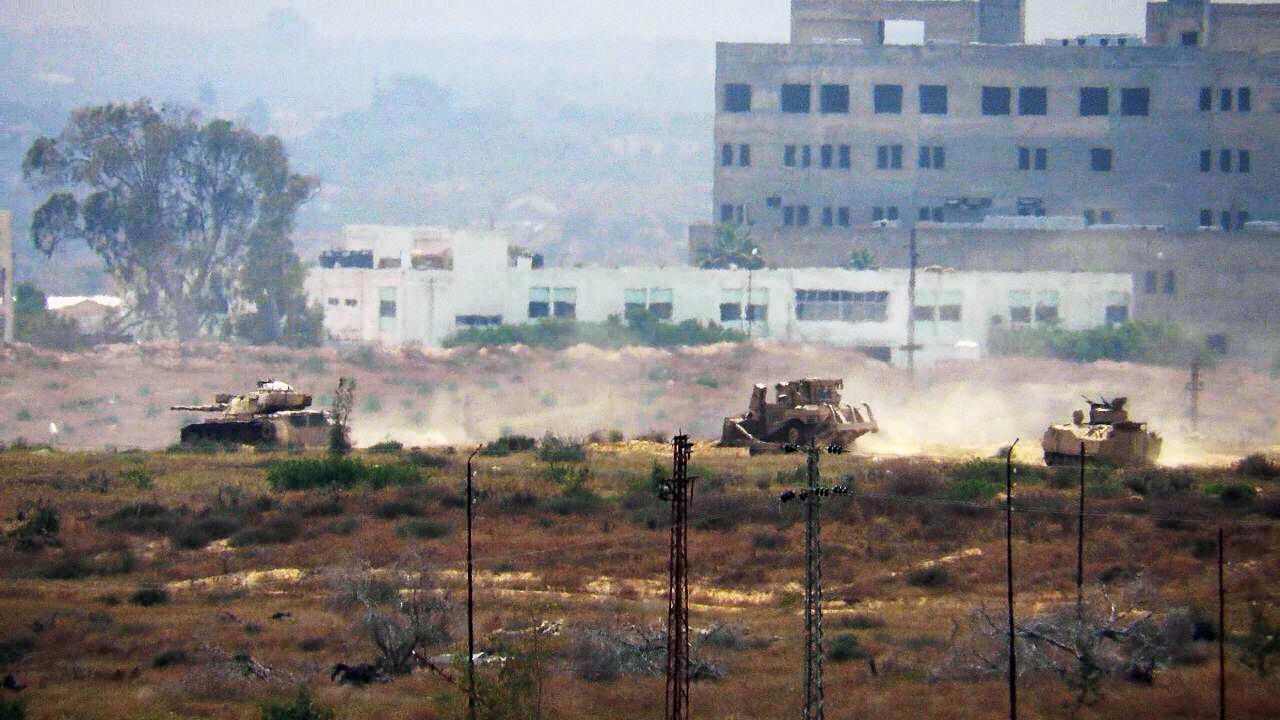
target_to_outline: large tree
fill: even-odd
[[[194,110],[170,106],[156,107],[147,99],[128,104],[111,104],[76,110],[58,138],[39,137],[28,150],[23,165],[24,178],[35,188],[50,195],[32,216],[31,235],[35,246],[50,256],[62,242],[83,241],[103,260],[106,269],[127,294],[123,324],[147,336],[174,335],[185,340],[203,333],[237,333],[256,343],[316,338],[316,311],[308,309],[302,287],[303,271],[290,239],[295,213],[317,190],[317,179],[291,173],[283,144],[275,136],[261,136],[222,119],[203,122]]]
[[[712,240],[696,248],[693,259],[695,264],[704,269],[725,269],[733,267],[754,270],[763,268],[765,263],[759,248],[751,238],[749,228],[725,223],[717,226]]]

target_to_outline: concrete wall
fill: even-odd
[[[1247,212],[1250,219],[1280,218],[1280,56],[1167,47],[933,46],[915,47],[864,47],[843,45],[721,44],[717,46],[717,112],[713,145],[708,155],[716,170],[710,221],[718,221],[723,206],[739,207],[756,234],[784,224],[784,206],[808,206],[815,225],[823,207],[849,207],[854,225],[872,222],[874,207],[897,207],[903,220],[916,219],[920,208],[935,208],[954,198],[990,198],[990,214],[1015,215],[1019,198],[1040,198],[1046,214],[1083,216],[1090,209],[1099,220],[1109,210],[1110,222],[1194,229],[1207,208],[1216,220],[1222,211]],[[778,97],[784,82],[813,85],[813,111],[807,114],[782,113]],[[824,115],[817,110],[821,84],[849,85],[850,113]],[[902,114],[876,114],[873,109],[873,87],[879,83],[903,86]],[[1009,87],[1013,97],[1011,115],[985,116],[981,107],[983,86]],[[1111,111],[1104,117],[1080,116],[1081,87],[1108,87]],[[1047,87],[1048,115],[1019,116],[1018,87]],[[947,115],[921,114],[918,88],[924,84],[948,86]],[[1123,88],[1148,88],[1151,102],[1148,116],[1122,116],[1121,93]],[[724,112],[724,86],[739,82],[752,86],[751,112]],[[820,168],[821,145],[851,146],[852,168]],[[1249,112],[1219,110],[1219,91],[1249,88],[1252,102]],[[1049,153],[1047,170],[1019,170],[1018,147],[1043,148]],[[878,170],[876,151],[881,144],[903,146],[903,168]],[[750,145],[750,167],[720,165],[723,145]],[[921,146],[943,147],[947,161],[943,170],[918,168],[918,153]],[[811,146],[810,168],[783,166],[786,145]],[[1094,147],[1113,151],[1112,171],[1098,173],[1090,168]],[[1200,111],[1201,88],[1211,88],[1213,110]],[[1220,151],[1232,151],[1232,172],[1219,171]],[[1250,153],[1250,173],[1239,173],[1238,151]],[[1212,152],[1211,172],[1200,172],[1200,151]],[[768,207],[770,197],[779,198],[778,207]]]
[[[15,317],[14,312],[14,263],[11,215],[9,211],[0,210],[0,324],[4,325],[0,333],[0,339],[7,343],[13,342],[13,337]]]
[[[669,293],[673,321],[722,322],[722,304],[751,295],[752,304],[767,307],[758,321],[732,320],[724,324],[750,332],[755,338],[794,342],[818,342],[878,349],[899,363],[907,336],[908,272],[904,270],[857,271],[828,268],[800,268],[755,271],[649,267],[615,268],[532,268],[527,261],[508,262],[504,247],[502,253],[484,252],[450,270],[376,269],[315,269],[306,282],[311,298],[325,307],[325,329],[333,340],[398,346],[409,342],[433,347],[466,325],[458,320],[471,316],[493,316],[505,324],[531,323],[529,303],[546,291],[572,291],[575,319],[594,323],[625,315],[628,296],[643,290],[649,302]],[[1104,324],[1108,305],[1119,303],[1131,308],[1134,290],[1131,275],[1111,273],[921,271],[916,305],[959,305],[960,318],[917,322],[917,340],[923,347],[917,358],[924,364],[938,359],[979,357],[995,317],[1002,324],[1012,323],[1011,296],[1056,297],[1063,326],[1080,329]],[[887,293],[883,319],[855,320],[803,320],[797,311],[798,291]],[[394,303],[394,317],[384,317],[384,302]]]
[[[792,43],[834,42],[856,40],[865,45],[879,45],[884,41],[879,30],[884,21],[903,20],[923,22],[925,42],[966,43],[977,41],[979,33],[978,3],[973,0],[791,0]]]

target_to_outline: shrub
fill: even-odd
[[[426,520],[411,520],[397,527],[396,534],[401,537],[411,537],[419,539],[435,539],[443,537],[449,534],[452,528],[447,524]]]
[[[6,666],[15,665],[23,660],[36,646],[36,639],[34,635],[26,634],[20,634],[0,640],[0,665]]]
[[[417,517],[423,514],[423,508],[418,504],[414,502],[406,500],[393,500],[382,503],[375,509],[373,514],[377,517],[382,519],[389,520],[397,519],[403,517]]]
[[[322,637],[309,637],[298,642],[298,650],[309,653],[321,651],[327,647],[327,640]]]
[[[413,450],[405,457],[405,461],[411,465],[421,468],[443,469],[449,466],[449,459],[444,456],[432,454],[421,450]]]
[[[534,449],[537,445],[537,441],[531,437],[519,435],[504,435],[497,440],[482,447],[480,454],[488,456],[505,456],[513,453],[526,452]]]
[[[27,720],[27,705],[25,700],[21,699],[16,699],[11,702],[0,698],[0,720]]]
[[[54,561],[36,568],[35,573],[37,577],[50,580],[75,580],[84,578],[92,574],[92,570],[81,557],[64,552]]]
[[[393,485],[411,485],[421,481],[422,477],[418,469],[410,465],[401,463],[378,465],[367,464],[357,458],[331,455],[324,458],[294,458],[273,463],[268,470],[267,482],[275,490],[304,490],[318,488],[336,488],[349,489],[359,484],[376,489]]]
[[[112,531],[134,534],[168,534],[180,520],[180,513],[153,502],[142,502],[122,507],[101,521],[100,525]]]
[[[153,668],[163,668],[187,663],[189,659],[188,653],[184,650],[179,648],[164,651],[153,657],[151,664]]]
[[[1273,493],[1269,493],[1264,498],[1260,511],[1267,517],[1273,519],[1280,519],[1280,494]]]
[[[838,628],[853,630],[859,630],[879,628],[885,626],[885,621],[880,617],[864,613],[854,613],[852,614],[843,614],[835,616],[833,620],[833,625]]]
[[[559,515],[587,515],[595,511],[601,504],[601,498],[584,485],[576,485],[567,488],[559,495],[547,501],[546,506],[550,511]]]
[[[1280,464],[1274,461],[1266,455],[1261,453],[1254,453],[1238,461],[1235,466],[1235,471],[1242,475],[1267,479],[1275,479],[1280,477]]]
[[[517,344],[555,349],[563,349],[580,343],[608,349],[632,346],[671,347],[745,341],[745,333],[721,327],[714,323],[703,324],[693,320],[676,323],[659,321],[647,312],[633,315],[626,324],[616,317],[602,323],[583,322],[560,320],[544,320],[537,323],[481,328],[468,328],[457,332],[444,340],[444,347],[456,347],[465,345],[500,346]]]
[[[147,490],[152,488],[154,484],[154,474],[144,468],[129,468],[121,475],[121,479],[141,490]]]
[[[540,443],[538,451],[538,459],[547,462],[581,462],[586,460],[586,450],[584,445],[580,442],[560,438],[552,434],[548,433]]]
[[[1205,486],[1205,492],[1212,495],[1217,495],[1223,504],[1232,507],[1242,507],[1252,504],[1257,495],[1256,489],[1249,484],[1238,483],[1226,485],[1218,483]]]
[[[942,566],[935,564],[910,571],[907,576],[907,583],[912,586],[926,588],[937,588],[946,586],[951,583],[950,573]]]
[[[784,537],[778,533],[774,532],[763,532],[752,535],[752,547],[759,550],[776,550],[785,546],[786,541]]]
[[[303,686],[299,688],[297,695],[292,700],[265,704],[262,708],[262,720],[332,720],[335,716],[333,710],[315,703],[307,689]]]
[[[390,439],[378,442],[367,449],[372,453],[393,454],[401,452],[404,447],[403,443]]]
[[[230,544],[234,547],[246,547],[255,545],[284,544],[294,541],[301,533],[301,524],[293,517],[284,516],[269,519],[259,524],[243,528],[230,537]]]
[[[333,523],[326,527],[325,531],[331,534],[344,536],[353,534],[359,528],[359,519],[352,517],[348,517]]]
[[[870,653],[861,646],[856,636],[850,633],[841,633],[833,638],[826,652],[826,658],[832,662],[841,663],[861,659],[866,659],[870,657]]]
[[[1069,330],[1058,324],[1049,324],[1026,327],[993,329],[990,340],[992,353],[996,355],[1046,357],[1084,363],[1106,360],[1137,362],[1161,365],[1182,365],[1203,355],[1201,344],[1190,337],[1173,324],[1140,321],[1105,325],[1080,331]]]
[[[502,496],[499,500],[499,507],[505,510],[512,511],[530,511],[536,508],[538,504],[538,498],[535,494],[525,491],[518,491]]]
[[[157,585],[151,584],[146,585],[142,585],[131,594],[128,599],[130,603],[144,607],[149,607],[168,603],[170,599],[169,593],[163,588]]]
[[[1192,471],[1181,468],[1143,468],[1125,472],[1120,479],[1124,486],[1136,494],[1145,497],[1165,497],[1187,492],[1194,486],[1195,475]]]

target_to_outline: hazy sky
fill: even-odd
[[[789,0],[367,0],[358,3],[351,0],[151,0],[0,0],[0,26],[28,28],[40,24],[104,26],[148,24],[173,25],[196,29],[246,27],[258,24],[273,7],[292,8],[304,16],[317,34],[333,36],[424,37],[472,36],[552,39],[600,36],[742,41],[783,41],[788,33]],[[1145,0],[1028,0],[1028,31],[1031,40],[1090,31],[1142,33]]]

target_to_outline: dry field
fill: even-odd
[[[445,655],[465,646],[461,485],[466,450],[436,447],[419,452],[357,453],[360,462],[403,469],[389,487],[282,491],[268,486],[271,469],[302,456],[259,453],[210,454],[12,449],[0,455],[0,515],[5,521],[0,560],[0,672],[15,674],[32,718],[259,718],[264,704],[288,697],[302,684],[341,718],[454,718],[465,714],[458,689],[425,669],[364,687],[330,682],[331,666],[372,662],[379,657],[366,623],[370,611],[394,618],[416,587],[432,599],[439,634],[423,642],[424,654]],[[654,637],[665,616],[666,514],[650,483],[669,469],[669,448],[651,441],[588,444],[584,461],[546,461],[533,452],[478,457],[477,586],[479,647],[509,660],[482,666],[493,718],[522,668],[539,681],[542,718],[660,717],[664,682],[633,661],[654,655],[621,651]],[[826,663],[828,717],[1004,718],[1005,690],[998,669],[984,668],[978,658],[1001,660],[979,610],[1001,617],[1004,571],[999,462],[857,455],[823,456],[823,478],[852,484],[854,496],[828,500],[824,516],[827,645],[843,649]],[[1241,662],[1251,603],[1278,619],[1280,481],[1209,467],[1091,473],[1085,572],[1090,605],[1115,603],[1120,625],[1146,623],[1137,656],[1109,641],[1099,648],[1110,669],[1079,718],[1204,718],[1215,713],[1215,562],[1214,531],[1227,528],[1230,718],[1280,717],[1280,686]],[[798,507],[778,503],[779,492],[800,482],[798,456],[756,456],[699,443],[693,454],[692,625],[717,632],[697,642],[697,655],[724,675],[693,684],[693,715],[700,718],[785,718],[799,713],[803,521]],[[1075,563],[1074,474],[1027,464],[1018,467],[1015,558],[1020,623],[1071,607]],[[1055,669],[1033,663],[1034,647],[1023,645],[1022,717],[1060,718],[1073,712],[1072,689]],[[533,717],[533,690],[511,700],[520,708],[500,717]],[[145,377],[159,395],[162,376]],[[146,445],[166,444],[155,430]]]

